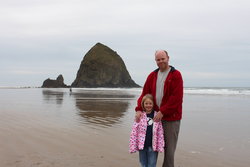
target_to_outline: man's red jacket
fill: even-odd
[[[152,94],[154,98],[154,110],[156,111],[160,111],[163,115],[162,121],[163,120],[172,121],[181,120],[182,118],[182,112],[183,92],[183,80],[180,72],[174,68],[175,67],[170,66],[171,69],[166,79],[164,86],[164,92],[161,104],[161,107],[157,106],[156,101],[156,86],[157,76],[159,69],[159,68],[149,74],[143,88],[142,93],[137,102],[137,107],[134,109],[137,111],[142,111],[141,101],[144,95],[148,94]]]

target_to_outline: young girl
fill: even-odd
[[[159,122],[155,122],[154,123],[153,118],[156,113],[153,109],[154,104],[153,103],[153,97],[151,94],[147,94],[142,98],[142,102],[141,104],[144,111],[141,117],[140,122],[134,122],[132,129],[131,136],[130,134],[129,152],[132,153],[139,151],[139,160],[142,167],[156,167],[158,152],[163,152],[164,148],[164,144],[163,129],[161,121]]]

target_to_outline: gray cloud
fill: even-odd
[[[175,66],[182,71],[186,86],[250,86],[250,75],[246,72],[250,70],[249,63],[250,43],[250,24],[247,20],[250,16],[248,9],[250,2],[244,0],[236,1],[232,0],[210,1],[197,0],[172,2],[160,0],[152,1],[133,0],[125,1],[77,0],[69,1],[50,0],[36,1],[30,0],[18,1],[13,0],[1,2],[0,26],[0,72],[0,86],[40,86],[43,80],[49,77],[56,78],[61,72],[67,84],[72,84],[84,55],[95,43],[101,42],[116,51],[123,59],[133,79],[142,86],[148,73],[156,68],[153,55],[156,49],[165,49],[169,51],[171,64]]]

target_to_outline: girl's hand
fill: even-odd
[[[140,122],[141,114],[142,116],[142,111],[137,111],[135,116],[135,120],[137,123]]]
[[[153,119],[156,123],[157,122],[161,121],[161,120],[163,116],[163,115],[159,110]]]

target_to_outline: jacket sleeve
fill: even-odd
[[[168,96],[167,102],[163,105],[160,107],[160,111],[165,115],[170,115],[174,114],[174,112],[178,111],[179,107],[182,107],[183,95],[183,80],[180,72],[179,71],[175,71],[174,77],[173,77],[171,82],[173,82],[168,86],[166,87],[167,91],[166,92],[170,94],[164,96]]]
[[[129,146],[129,152],[132,153],[133,153],[139,150],[138,147],[138,130],[139,132],[138,127],[140,126],[138,126],[139,124],[135,122],[134,123],[132,127],[132,130],[130,135]]]

